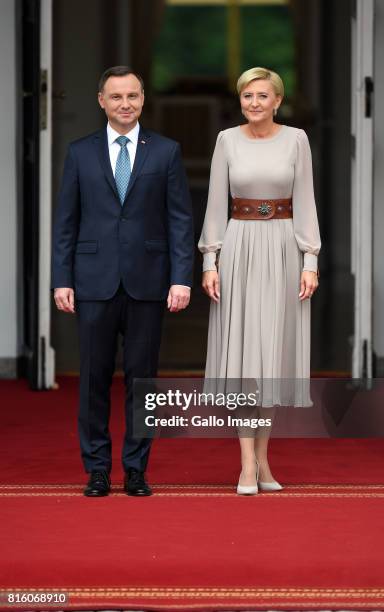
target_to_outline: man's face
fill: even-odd
[[[142,90],[140,82],[133,74],[122,76],[113,76],[108,78],[104,86],[103,91],[98,94],[99,105],[105,110],[110,125],[117,131],[122,134],[126,133],[132,129],[136,124],[141,114],[144,102],[144,94]]]

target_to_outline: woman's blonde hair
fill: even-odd
[[[256,80],[263,79],[271,81],[275,94],[284,97],[284,87],[283,82],[280,76],[275,72],[262,67],[257,67],[246,70],[242,73],[237,82],[237,91],[239,95],[244,88],[249,85],[250,81]]]

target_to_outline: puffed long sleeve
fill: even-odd
[[[228,222],[228,191],[229,187],[228,168],[228,163],[225,151],[225,142],[223,132],[219,132],[216,144],[212,159],[207,207],[201,235],[198,245],[200,252],[203,253],[203,271],[216,270],[215,262],[217,253],[221,248]]]
[[[321,245],[320,235],[314,195],[311,151],[307,135],[303,129],[298,130],[297,145],[297,154],[295,164],[293,190],[292,194],[293,204],[293,224],[295,236],[297,242],[300,250],[304,253],[304,261],[303,270],[317,272],[318,268],[317,258]]]

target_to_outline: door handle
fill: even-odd
[[[368,76],[366,76],[364,80],[365,88],[365,117],[370,118],[368,117],[372,117],[372,102],[374,87],[374,83],[372,77]]]

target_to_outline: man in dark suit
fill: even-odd
[[[172,313],[187,308],[190,297],[194,250],[192,213],[189,192],[178,143],[141,127],[138,122],[144,103],[144,86],[141,78],[124,65],[108,69],[100,78],[98,99],[108,118],[108,125],[100,131],[70,144],[65,165],[55,222],[53,241],[52,285],[57,309],[77,314],[80,344],[80,389],[79,432],[83,463],[90,477],[83,494],[94,497],[107,495],[110,491],[111,441],[108,427],[110,411],[110,390],[114,369],[118,334],[122,333],[124,346],[123,354],[126,391],[126,427],[122,460],[125,473],[124,487],[127,494],[144,496],[152,494],[144,476],[150,449],[150,439],[132,438],[133,379],[156,377],[164,301]]]

